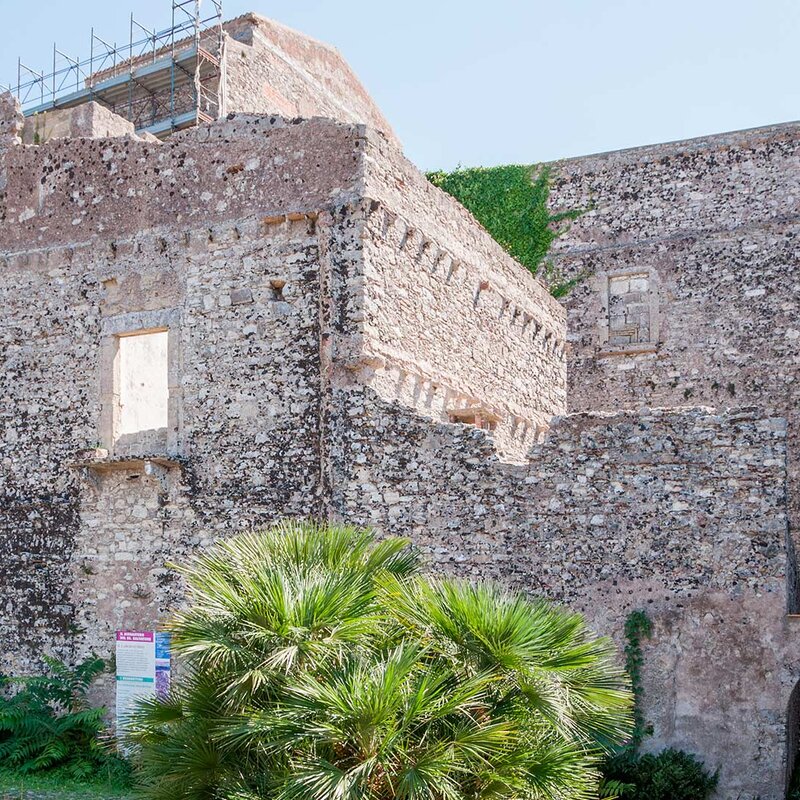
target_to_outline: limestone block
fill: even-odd
[[[93,101],[71,108],[50,110],[27,118],[24,125],[23,140],[25,144],[40,144],[53,139],[72,138],[109,138],[133,136],[135,131],[133,123],[114,113],[98,103]]]
[[[21,140],[20,137],[22,131],[24,120],[18,99],[10,92],[5,92],[0,95],[0,147],[7,145],[19,144]]]

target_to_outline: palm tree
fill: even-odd
[[[137,745],[143,796],[152,800],[460,800],[464,798],[520,798],[566,800],[597,797],[598,765],[604,754],[624,741],[631,731],[631,698],[624,672],[616,664],[612,644],[589,633],[581,616],[496,586],[422,577],[417,556],[405,539],[376,540],[371,532],[304,522],[283,522],[266,530],[235,537],[196,557],[182,572],[189,588],[186,609],[175,613],[168,626],[183,669],[169,698],[144,702],[134,722],[131,737]]]

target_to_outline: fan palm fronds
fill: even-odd
[[[144,702],[132,723],[131,738],[139,746],[143,795],[151,800],[389,800],[525,798],[532,800],[578,800],[597,796],[599,778],[596,768],[602,753],[630,735],[631,698],[623,671],[616,665],[611,644],[590,634],[580,616],[495,586],[421,577],[417,556],[404,539],[377,541],[371,533],[347,527],[285,522],[267,530],[234,538],[201,555],[182,570],[190,590],[186,609],[174,615],[169,626],[185,669],[169,698]]]

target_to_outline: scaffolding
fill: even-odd
[[[89,58],[72,58],[54,46],[51,71],[37,71],[18,60],[17,81],[5,87],[18,96],[25,117],[48,111],[74,107],[90,101],[95,101],[132,122],[136,130],[163,137],[174,131],[224,116],[224,37],[221,0],[211,0],[212,12],[204,18],[201,12],[201,0],[172,0],[172,25],[161,31],[144,27],[131,14],[129,41],[121,46],[107,42],[91,30]]]

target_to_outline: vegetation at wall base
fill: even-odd
[[[75,667],[70,667],[55,659],[44,657],[46,672],[42,675],[0,678],[0,770],[23,777],[35,773],[49,773],[52,777],[83,781],[102,780],[123,786],[128,780],[129,768],[126,762],[118,756],[107,737],[104,720],[106,708],[91,708],[87,700],[87,691],[92,681],[106,667],[102,659],[91,657]]]
[[[554,296],[561,297],[567,294],[584,276],[565,279],[546,257],[554,240],[566,230],[564,223],[576,219],[584,212],[581,208],[552,215],[548,207],[551,178],[550,166],[522,165],[509,165],[487,168],[458,169],[452,172],[431,172],[426,175],[431,183],[453,196],[467,208],[501,246],[534,274],[543,278]]]
[[[175,613],[168,627],[184,668],[169,698],[144,701],[132,724],[144,797],[153,800],[413,800],[425,798],[589,798],[597,793],[599,760],[631,735],[631,697],[624,671],[616,663],[612,644],[589,633],[581,616],[494,585],[431,579],[421,574],[416,553],[404,539],[376,540],[371,533],[346,527],[286,522],[269,529],[232,538],[199,555],[182,570],[189,590],[185,609]]]
[[[604,786],[618,788],[614,795],[624,800],[705,800],[711,796],[718,783],[718,773],[710,773],[702,761],[693,755],[677,749],[668,748],[655,754],[640,755],[629,751],[610,760],[604,769]]]
[[[22,774],[16,771],[8,771],[0,770],[0,800],[84,800],[133,800],[129,780],[123,783],[98,777],[89,781],[75,779],[56,769],[52,771]]]
[[[644,610],[635,610],[628,615],[624,627],[625,645],[625,666],[630,678],[634,699],[634,724],[632,736],[625,746],[607,760],[602,767],[603,779],[600,786],[599,798],[617,798],[621,800],[708,800],[718,784],[718,772],[710,773],[702,761],[693,755],[677,749],[668,748],[656,754],[641,754],[638,749],[645,737],[653,734],[652,726],[646,723],[643,710],[643,697],[642,668],[644,662],[642,640],[652,636],[652,622]]]
[[[630,743],[630,748],[637,749],[645,737],[652,734],[652,727],[646,723],[643,708],[643,696],[644,692],[641,673],[643,662],[642,639],[652,637],[652,622],[644,610],[635,610],[627,616],[624,627],[625,644],[625,668],[631,680],[631,687],[634,698],[634,728]]]

